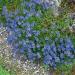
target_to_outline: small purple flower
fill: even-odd
[[[40,44],[37,44],[36,47],[39,48],[40,48]]]
[[[63,59],[64,58],[64,54],[62,53],[60,53],[60,59]]]
[[[35,45],[33,41],[30,41],[29,44],[29,48],[32,48],[30,49],[35,48]]]
[[[37,36],[40,34],[40,31],[38,31],[34,30],[33,33],[36,37]]]
[[[38,4],[42,3],[41,2],[41,0],[31,0],[34,2]]]
[[[28,57],[28,58],[32,63],[35,59],[35,57],[36,55],[29,49],[27,53]]]
[[[42,3],[42,5],[44,9],[48,9],[50,6],[51,5],[47,2],[43,2],[45,3]]]
[[[45,40],[48,41],[50,39],[47,37],[45,37]]]
[[[55,62],[60,62],[60,58],[59,57],[55,57]]]
[[[32,2],[28,2],[26,3],[27,7],[30,7],[28,8],[32,7],[33,3]]]
[[[52,58],[50,55],[46,55],[44,58],[44,64],[48,64],[47,65],[51,64]]]
[[[18,21],[18,25],[21,25],[21,23],[22,22]]]
[[[56,51],[56,47],[54,41],[51,46],[51,48],[55,53]]]
[[[23,11],[23,14],[27,14],[28,12],[25,8]]]
[[[58,32],[60,31],[56,32],[57,37],[60,37],[60,32]]]
[[[60,38],[60,43],[63,43],[64,41],[64,39],[62,38]]]

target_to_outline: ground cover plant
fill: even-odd
[[[3,24],[6,28],[9,35],[7,39],[9,45],[10,44],[13,48],[13,50],[12,50],[14,58],[16,56],[18,52],[22,54],[25,54],[30,61],[32,62],[39,61],[53,68],[54,69],[56,69],[59,65],[64,64],[72,63],[73,59],[74,61],[75,55],[74,40],[74,34],[73,37],[71,33],[67,33],[70,31],[65,31],[65,29],[69,28],[70,24],[72,23],[72,19],[67,16],[67,14],[63,15],[60,15],[59,17],[54,17],[51,7],[52,5],[48,3],[44,2],[43,3],[39,0],[23,0],[21,4],[20,3],[21,8],[16,8],[16,10],[11,10],[9,11],[7,6],[4,6],[2,7],[1,18],[2,16],[1,21],[2,23],[2,18],[4,19],[4,23]],[[60,16],[61,16],[63,17],[61,18]]]
[[[0,75],[10,75],[8,71],[6,71],[1,65],[0,67]]]

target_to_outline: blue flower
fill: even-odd
[[[60,53],[60,59],[63,59],[64,58],[64,54],[62,53]]]
[[[40,18],[42,13],[40,12],[42,11],[37,11],[36,13],[35,11],[35,16]]]
[[[50,55],[46,55],[45,57],[44,55],[44,64],[48,64],[47,65],[51,64],[52,58]]]
[[[34,30],[33,33],[36,37],[37,36],[40,34],[40,31],[38,31]]]
[[[73,44],[72,43],[69,37],[68,39],[67,37],[66,42],[66,50],[74,50]]]
[[[49,53],[53,58],[56,57],[56,54],[51,50]]]
[[[32,8],[33,3],[32,2],[28,2],[27,1],[26,6],[30,8],[31,6]]]
[[[34,21],[31,23],[31,27],[34,27],[36,24]]]
[[[56,52],[56,47],[54,41],[51,46],[52,51]]]
[[[50,53],[51,47],[50,49],[50,45],[45,45],[43,51],[45,55],[49,53]]]
[[[17,37],[13,35],[9,35],[7,39],[7,40],[10,44],[14,42],[16,39],[17,41]]]
[[[16,16],[14,20],[17,22],[18,20],[19,22],[19,16]]]
[[[36,46],[39,50],[40,48],[40,44],[37,44]]]
[[[60,49],[64,52],[66,49],[64,45],[65,44],[60,44]]]
[[[13,49],[12,52],[13,50],[13,55],[16,55],[19,50],[22,53],[26,52],[26,54],[29,60],[33,62],[36,59],[42,59],[45,65],[46,64],[52,66],[54,68],[56,68],[56,66],[58,63],[62,64],[60,63],[65,63],[65,59],[70,59],[68,58],[73,59],[75,57],[74,52],[75,54],[75,50],[73,44],[71,40],[67,35],[66,39],[64,36],[64,38],[59,35],[61,35],[59,31],[55,31],[55,34],[54,33],[55,27],[57,27],[55,23],[54,22],[54,26],[53,23],[51,28],[54,30],[52,31],[48,30],[48,29],[41,26],[41,29],[37,28],[38,26],[36,25],[40,24],[41,20],[38,24],[38,22],[41,18],[42,20],[41,15],[43,18],[42,14],[43,15],[42,11],[43,10],[47,9],[52,7],[54,5],[50,2],[51,3],[46,2],[40,3],[43,1],[39,0],[32,0],[26,1],[28,0],[23,0],[22,5],[21,5],[23,8],[21,12],[20,13],[20,9],[18,9],[13,12],[8,12],[7,8],[4,5],[3,10],[1,15],[3,15],[5,17],[6,21],[5,23],[6,29],[7,30],[9,34],[8,35],[7,40],[10,45],[12,45]],[[50,37],[50,35],[56,35],[54,36],[57,36],[55,38]],[[49,35],[49,31],[50,33],[51,34],[48,36],[44,33],[47,33],[47,31]],[[41,10],[40,8],[36,8],[38,5],[43,9]]]
[[[30,49],[35,48],[35,46],[34,42],[30,41],[29,44],[29,48],[32,48]]]
[[[47,2],[43,2],[42,5],[44,9],[48,9],[50,6],[51,5]]]
[[[41,0],[31,0],[34,2],[38,4],[42,3],[41,2]]]
[[[21,47],[20,50],[21,53],[24,53],[25,49],[24,47]]]
[[[34,39],[35,44],[37,42],[39,42],[39,38],[35,36]]]
[[[26,32],[26,37],[31,37],[32,36],[31,32]]]
[[[59,57],[55,57],[55,62],[60,62],[60,58]]]
[[[27,27],[26,30],[29,31],[32,29],[29,27]]]
[[[57,38],[56,37],[54,41],[57,43],[59,39]]]
[[[60,37],[60,32],[58,31],[59,32],[56,31],[57,38],[58,37]]]
[[[50,39],[47,37],[45,37],[45,40],[48,41]]]
[[[26,17],[29,18],[34,14],[31,14],[30,12],[26,14]]]
[[[6,16],[4,17],[8,17],[6,18],[10,17],[8,15],[8,11],[6,6],[3,6],[2,14]]]
[[[28,58],[32,63],[35,59],[35,57],[36,55],[29,49],[27,53],[28,57]]]
[[[62,38],[60,38],[60,42],[61,44],[64,43],[64,39]]]

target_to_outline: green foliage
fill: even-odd
[[[60,67],[59,65],[57,69],[60,73],[64,73],[64,75],[71,75],[71,72],[73,64],[71,63],[67,63],[69,64],[62,64]]]
[[[0,67],[0,75],[10,75],[8,71],[6,71],[1,65]]]
[[[2,8],[4,5],[7,6],[8,10],[17,10],[15,9],[20,7],[19,4],[20,4],[22,0],[1,0],[0,3],[0,11],[2,11]]]
[[[47,37],[51,37],[55,38],[56,37],[55,32],[58,31],[61,33],[61,37],[65,37],[63,36],[68,35],[68,31],[67,30],[64,34],[62,30],[68,29],[67,28],[71,25],[69,24],[72,24],[72,19],[70,19],[66,13],[64,16],[64,13],[60,15],[63,15],[61,16],[59,15],[58,17],[54,17],[51,10],[49,9],[45,11],[41,11],[41,8],[40,6],[35,6],[38,8],[35,10],[38,10],[42,12],[42,14],[43,14],[41,18],[37,18],[33,16],[26,21],[31,22],[35,20],[37,23],[36,27],[33,28],[39,30],[40,30],[44,28],[48,29],[48,32],[46,34],[42,33],[41,34],[40,36],[39,34],[39,38],[43,37],[43,38]],[[8,0],[10,1],[6,0],[2,0],[0,3],[0,10],[2,10],[2,6],[5,5],[7,6],[8,10],[16,10],[14,9],[19,8],[18,4],[19,6],[19,3],[23,0]],[[60,65],[62,66],[58,65],[58,70],[65,73],[65,75],[71,75],[70,72],[71,68],[72,70],[72,65],[74,64],[63,64],[65,65]],[[0,66],[0,75],[11,75],[9,73]],[[71,34],[70,35],[72,38],[74,42],[75,40],[75,36]],[[45,68],[48,68],[50,66],[44,65]],[[2,16],[1,21],[4,21],[4,17],[3,18]],[[23,7],[20,7],[21,10],[22,10]],[[55,24],[55,25],[52,24],[56,23]],[[54,29],[52,27],[53,25]]]
[[[56,17],[51,13],[53,13],[51,9],[49,9],[45,11],[42,11],[42,15],[43,14],[41,18],[42,19],[37,19],[37,25],[33,28],[39,30],[44,29],[44,28],[48,30],[48,33],[44,34],[46,35],[42,34],[42,36],[40,34],[40,37],[43,37],[41,36],[47,37],[45,36],[50,37],[54,37],[52,38],[56,37],[55,32],[58,31],[61,33],[61,37],[65,37],[63,36],[68,35],[68,31],[69,33],[68,29],[70,25],[71,23],[72,25],[73,20],[72,19],[67,16],[69,15],[62,13],[64,14],[58,14],[60,15]],[[63,32],[66,31],[65,33]],[[49,34],[50,34],[50,35],[49,36]],[[53,35],[54,36],[52,36],[52,35]]]
[[[52,37],[53,34],[54,39],[57,36],[55,34],[56,31],[59,31],[60,32],[60,35],[61,37],[64,37],[68,35],[73,39],[73,43],[75,41],[75,36],[72,33],[68,34],[69,33],[69,30],[67,30],[69,28],[70,25],[71,24],[73,23],[73,20],[72,19],[68,17],[68,14],[61,14],[58,17],[55,17],[52,15],[52,11],[49,10],[43,12],[43,16],[42,16],[42,19],[38,22],[38,25],[35,27],[35,29],[38,29],[41,30],[42,28],[46,28],[49,29],[48,31],[49,31],[49,33],[46,33],[46,35],[45,34],[40,35],[40,37],[46,37],[47,35],[48,37]],[[64,75],[71,75],[71,69],[72,69],[73,63],[75,63],[75,62],[73,62],[73,60],[69,60],[69,61],[72,61],[72,63],[71,64],[62,64],[62,65],[58,65],[58,67],[57,70],[59,71],[60,74],[63,72],[64,73]],[[43,65],[45,69],[48,69],[49,67],[48,65]],[[51,28],[52,26],[54,27],[54,29]],[[51,32],[54,32],[52,34],[50,34]],[[54,22],[56,25],[53,25]],[[66,32],[64,32],[66,30]],[[49,36],[48,34],[50,34]],[[55,26],[55,27],[54,26]],[[55,36],[54,35],[55,35]],[[75,44],[75,43],[74,43]],[[67,59],[66,59],[67,60]],[[51,68],[50,68],[51,69]]]

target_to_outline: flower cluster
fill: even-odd
[[[8,38],[7,39],[8,43],[13,46],[13,53],[16,54],[18,52],[22,53],[26,53],[27,56],[30,61],[33,61],[37,59],[42,59],[44,63],[45,64],[49,65],[53,67],[56,67],[57,63],[64,63],[67,58],[73,59],[74,57],[74,55],[75,51],[72,43],[70,38],[66,37],[64,38],[60,38],[60,33],[56,31],[56,35],[57,35],[54,39],[49,36],[54,33],[49,31],[51,30],[48,30],[48,28],[45,28],[41,26],[41,30],[40,28],[39,30],[40,26],[38,22],[41,18],[43,15],[42,11],[43,9],[43,5],[45,9],[51,5],[47,6],[49,5],[45,3],[41,3],[41,0],[35,0],[25,1],[25,0],[21,3],[21,7],[23,7],[23,9],[22,10],[18,9],[17,8],[14,12],[10,11],[9,13],[5,5],[3,8],[2,14],[2,16],[3,14],[6,20],[6,23],[5,23],[7,31],[9,34]]]
[[[14,11],[8,11],[6,7],[7,6],[3,6],[3,10],[1,16],[4,16],[6,20],[5,24],[7,32],[9,33],[9,35],[7,39],[8,43],[12,46],[13,46],[13,53],[17,53],[18,52],[22,53],[26,52],[29,59],[31,60],[35,58],[35,57],[40,58],[40,54],[39,54],[37,50],[36,52],[36,46],[38,50],[39,48],[40,50],[40,46],[38,42],[37,44],[38,38],[39,33],[40,35],[40,31],[35,29],[34,29],[36,25],[37,25],[36,20],[39,20],[42,15],[42,11],[40,10],[42,6],[41,3],[41,1],[39,0],[35,1],[37,0],[25,1],[25,0],[21,3],[21,7],[24,9],[20,10],[22,9],[17,9],[13,12]],[[36,54],[34,53],[33,52],[33,51],[37,53]],[[37,7],[39,8],[36,8]]]
[[[49,65],[49,64],[55,68],[57,64],[58,63],[65,64],[68,60],[65,59],[73,59],[75,56],[74,57],[75,51],[75,50],[71,40],[69,37],[65,37],[67,38],[55,38],[53,42],[50,44],[46,44],[43,49],[44,57],[44,63]]]

